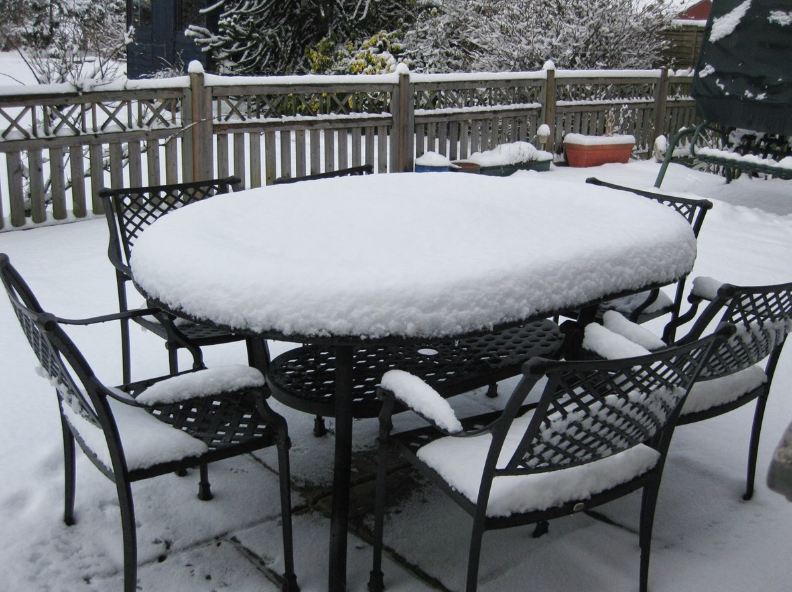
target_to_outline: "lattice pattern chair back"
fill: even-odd
[[[719,324],[728,323],[737,327],[737,333],[717,348],[702,372],[701,378],[705,380],[725,376],[740,371],[760,362],[769,356],[779,354],[787,336],[792,329],[792,283],[773,286],[741,287],[726,284],[720,287],[717,296],[703,312],[685,340],[694,339],[704,331],[720,313]]]
[[[701,362],[709,352],[710,340],[623,363],[613,361],[601,362],[562,362],[547,373],[548,381],[533,418],[509,462],[494,474],[510,475],[551,471],[589,463],[612,455],[656,438],[673,418],[689,388],[697,377]]]
[[[93,425],[99,427],[100,423],[95,410],[85,393],[77,387],[53,340],[54,334],[60,332],[62,338],[68,340],[54,321],[52,315],[43,312],[35,297],[25,282],[10,264],[8,256],[0,253],[0,275],[7,294],[23,331],[41,366],[42,371],[49,377],[59,396],[73,411]],[[81,359],[76,364],[83,363],[87,369],[87,363]]]
[[[663,303],[663,294],[657,289],[646,292],[644,297],[634,301],[630,298],[616,300],[601,306],[597,316],[601,317],[605,310],[614,309],[628,316],[632,321],[642,323],[670,312],[671,317],[663,333],[663,338],[668,344],[675,340],[675,330],[685,292],[686,277],[677,281],[673,300]],[[692,228],[694,235],[698,237],[704,222],[706,214],[713,206],[711,201],[703,199],[693,199],[666,195],[605,182],[593,177],[586,179],[587,183],[618,190],[630,192],[656,201],[674,210],[685,218]],[[652,307],[657,305],[658,309],[653,311]]]
[[[105,207],[108,200],[112,200],[112,209],[115,213],[122,246],[127,265],[132,247],[142,231],[160,217],[176,209],[211,197],[218,194],[227,193],[231,187],[239,186],[240,180],[234,176],[227,178],[187,183],[136,188],[102,189],[99,194],[105,201]]]
[[[628,191],[647,198],[652,199],[662,204],[675,210],[686,219],[691,226],[697,238],[703,225],[706,214],[713,206],[711,201],[703,199],[693,199],[666,195],[618,185],[602,181],[593,177],[586,180],[587,183],[624,191]]]

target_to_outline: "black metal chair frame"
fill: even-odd
[[[673,209],[685,218],[691,226],[694,234],[698,238],[707,213],[714,205],[708,200],[677,197],[626,187],[602,181],[596,178],[587,178],[586,182],[595,185],[623,191],[628,191],[656,201]],[[645,310],[657,300],[660,292],[659,287],[651,290],[648,297],[642,304],[631,311],[629,318],[634,322],[642,323],[670,313],[671,319],[667,326],[669,332],[662,337],[667,342],[674,341],[674,335],[671,328],[680,314],[681,306],[685,294],[686,278],[681,278],[677,283],[672,305],[670,308],[662,308],[647,314]],[[599,318],[607,308],[602,306],[598,314]]]
[[[672,333],[678,327],[696,319],[688,334],[676,342],[682,344],[695,340],[704,335],[717,318],[717,327],[724,323],[736,326],[742,332],[718,349],[700,375],[699,380],[704,381],[720,378],[748,368],[765,360],[764,370],[768,381],[730,402],[701,411],[681,415],[678,425],[687,425],[721,415],[756,400],[749,447],[746,488],[743,498],[747,500],[753,496],[758,450],[763,418],[775,371],[779,361],[787,335],[792,329],[792,282],[783,284],[763,286],[737,286],[725,284],[720,287],[715,298],[709,302],[697,319],[698,309],[705,298],[693,292],[688,299],[692,307],[676,320]]]
[[[101,189],[98,194],[102,198],[109,230],[108,256],[115,269],[120,312],[128,311],[127,282],[135,282],[129,264],[132,247],[141,232],[160,217],[174,210],[228,191],[232,188],[238,188],[240,181],[237,177],[146,187],[111,189]],[[132,320],[166,341],[171,372],[178,372],[178,352],[180,341],[174,335],[172,317],[134,316]],[[245,337],[205,323],[183,322],[178,329],[199,347],[241,340]],[[125,383],[131,380],[129,319],[122,319],[121,324],[122,364],[122,379]]]
[[[367,164],[327,172],[295,177],[281,177],[277,178],[273,181],[273,185],[287,184],[304,181],[315,180],[347,176],[367,175],[373,173],[373,164]]]
[[[643,488],[640,528],[640,591],[647,590],[650,547],[655,508],[665,459],[679,412],[686,395],[713,348],[734,330],[725,326],[718,334],[643,357],[611,361],[555,361],[537,358],[525,363],[522,378],[503,411],[462,420],[463,431],[453,434],[441,428],[430,418],[420,414],[431,426],[393,435],[391,418],[397,404],[396,393],[380,388],[378,392],[384,403],[380,418],[379,449],[374,535],[374,555],[369,590],[379,592],[384,589],[381,561],[382,554],[388,456],[391,450],[405,457],[473,518],[466,592],[476,591],[482,540],[485,531],[537,523],[587,510]],[[582,491],[579,498],[546,509],[500,516],[486,515],[493,480],[517,476],[552,472],[595,462],[640,444],[648,445],[660,454],[657,464],[626,482],[590,496]],[[417,457],[418,450],[434,440],[445,437],[469,438],[490,433],[491,439],[477,500],[472,501],[456,490]],[[513,421],[527,411],[529,406],[534,408],[534,414],[512,456],[501,459],[501,451]],[[526,397],[543,376],[549,379],[537,404],[526,406]],[[638,391],[645,396],[642,400],[634,396]]]
[[[79,350],[62,328],[63,324],[87,326],[110,321],[135,319],[142,315],[163,315],[159,309],[142,309],[80,320],[62,319],[44,311],[28,286],[4,254],[0,254],[0,276],[20,325],[45,372],[57,382],[56,392],[61,416],[65,466],[65,495],[64,520],[67,525],[74,525],[75,485],[75,441],[98,469],[116,485],[120,508],[124,554],[124,591],[135,592],[137,579],[137,552],[135,518],[131,483],[173,472],[182,472],[188,468],[200,467],[199,500],[212,499],[206,464],[273,446],[277,447],[280,485],[285,572],[282,578],[282,589],[287,592],[298,592],[294,570],[291,516],[289,452],[290,442],[285,420],[270,409],[265,400],[268,395],[266,387],[221,392],[171,403],[144,406],[135,399],[152,385],[174,377],[169,375],[108,388],[100,382]],[[138,408],[174,429],[183,431],[208,445],[203,454],[153,464],[144,468],[128,468],[124,449],[110,401]],[[64,412],[63,405],[68,405],[78,416],[103,432],[112,466],[107,466],[88,445]],[[176,335],[181,341],[180,345],[193,353],[193,369],[179,374],[184,375],[203,370],[200,350],[181,335]]]

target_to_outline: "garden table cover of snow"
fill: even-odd
[[[353,348],[363,340],[452,337],[497,326],[550,316],[563,310],[582,307],[622,293],[670,283],[691,271],[696,255],[696,241],[689,223],[675,212],[655,201],[588,184],[549,182],[539,174],[506,179],[457,173],[400,174],[339,178],[275,186],[216,196],[164,216],[144,231],[131,251],[131,264],[136,283],[149,296],[173,312],[231,327],[244,333],[305,343],[335,343],[335,440],[329,562],[329,592],[346,590],[346,561],[353,422],[352,398]],[[249,360],[255,365],[263,365],[260,339],[248,338]]]
[[[136,282],[148,295],[175,311],[253,334],[278,335],[300,341],[306,336],[383,338],[388,336],[429,337],[453,336],[575,308],[613,294],[667,284],[690,272],[695,259],[696,243],[689,225],[676,213],[654,201],[590,185],[547,181],[540,174],[516,178],[494,178],[456,173],[404,174],[341,178],[267,187],[214,197],[161,218],[141,235],[133,249],[131,263]]]

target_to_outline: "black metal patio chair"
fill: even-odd
[[[606,310],[616,310],[639,324],[669,314],[671,315],[668,327],[672,327],[680,312],[685,293],[686,278],[682,278],[676,284],[673,300],[659,288],[603,303],[597,311],[597,318],[601,318]],[[685,218],[691,226],[695,236],[699,236],[706,214],[714,206],[709,200],[677,197],[622,186],[602,181],[593,177],[586,180],[590,184],[633,193],[656,201],[673,209]],[[668,342],[673,341],[674,335],[670,333],[663,336]]]
[[[738,334],[721,347],[702,371],[681,412],[678,425],[687,425],[722,415],[756,400],[749,445],[746,487],[743,499],[747,500],[753,497],[758,449],[764,414],[774,375],[787,335],[792,329],[792,283],[764,286],[738,286],[723,284],[717,289],[710,280],[706,289],[700,288],[707,283],[696,278],[689,299],[692,308],[674,322],[678,327],[696,319],[689,332],[675,343],[682,344],[698,339],[709,331],[709,327],[731,324],[737,327]],[[636,342],[635,329],[617,317],[605,317],[605,327],[628,339]],[[704,301],[708,303],[697,319],[698,308]]]
[[[320,173],[295,177],[287,177],[285,176],[277,178],[273,181],[273,185],[287,184],[304,181],[350,176],[368,175],[373,173],[373,165],[370,164],[369,164]]]
[[[459,420],[450,406],[420,379],[402,372],[387,373],[378,392],[384,403],[380,419],[378,471],[374,532],[374,552],[369,591],[378,592],[384,589],[381,562],[389,453],[393,451],[406,458],[473,518],[467,573],[467,592],[476,591],[483,534],[488,530],[533,524],[587,510],[642,488],[643,492],[640,525],[640,591],[646,592],[654,512],[665,459],[681,404],[713,347],[734,329],[726,326],[717,335],[641,357],[609,361],[555,361],[538,358],[525,363],[522,378],[503,411]],[[431,425],[392,435],[391,417],[397,405],[408,406]],[[548,379],[537,405],[526,405],[526,397],[542,378]]]
[[[278,453],[285,572],[282,579],[282,590],[298,592],[293,563],[289,455],[290,444],[285,420],[269,408],[264,377],[258,370],[247,366],[235,366],[207,369],[203,367],[199,349],[185,340],[181,345],[194,355],[194,369],[171,376],[159,377],[109,388],[100,382],[79,350],[62,328],[62,324],[83,325],[134,318],[142,314],[162,314],[156,309],[129,311],[83,320],[62,319],[44,311],[23,279],[11,264],[7,255],[0,253],[0,277],[22,329],[40,364],[44,374],[55,387],[60,412],[65,462],[65,501],[64,520],[67,525],[75,524],[75,441],[98,469],[115,484],[120,508],[124,555],[124,591],[133,592],[137,589],[137,553],[135,515],[131,486],[133,482],[195,467],[200,468],[199,500],[212,499],[206,464],[275,445]]]
[[[239,186],[240,180],[234,177],[168,185],[115,189],[101,189],[98,194],[102,198],[109,230],[108,257],[115,268],[119,307],[120,312],[128,311],[127,283],[135,281],[129,264],[132,247],[141,233],[160,217],[174,210],[228,191]],[[179,329],[191,342],[200,347],[242,340],[243,336],[206,324],[178,320]],[[171,372],[178,372],[178,352],[180,341],[173,336],[172,322],[163,322],[163,317],[135,315],[131,320],[165,340]],[[122,319],[121,324],[122,364],[122,379],[125,383],[131,380],[129,319]]]

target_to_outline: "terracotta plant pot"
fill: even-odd
[[[614,143],[613,138],[603,137],[603,143],[597,143],[595,137],[579,136],[585,139],[580,142],[575,141],[576,134],[569,134],[573,137],[568,140],[565,138],[564,143],[568,165],[572,167],[588,167],[597,166],[609,163],[627,163],[635,145],[634,138],[627,136],[624,143]]]

